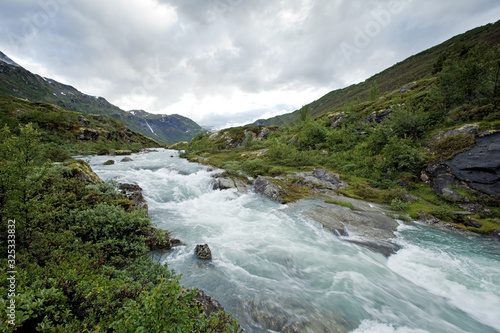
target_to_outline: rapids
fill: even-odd
[[[300,213],[314,204],[314,200],[303,200],[295,204],[281,205],[253,193],[240,194],[233,190],[213,191],[211,185],[212,175],[219,171],[179,158],[177,151],[160,149],[156,152],[132,155],[133,162],[121,162],[118,156],[114,165],[103,166],[110,156],[97,156],[87,159],[94,171],[103,179],[114,179],[121,183],[136,183],[141,186],[149,206],[150,217],[157,226],[170,231],[172,236],[184,243],[170,252],[153,254],[153,259],[166,264],[182,275],[182,284],[200,288],[220,302],[227,310],[235,315],[246,332],[372,332],[377,333],[500,332],[500,243],[486,237],[470,236],[433,229],[423,225],[399,223],[397,243],[403,248],[388,258],[380,254],[343,240]],[[195,245],[209,243],[214,258],[208,262],[197,259],[194,254]]]

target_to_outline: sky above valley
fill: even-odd
[[[124,110],[140,109],[157,114],[181,114],[203,125],[221,128],[251,123],[256,120],[290,112],[321,97],[329,91],[358,83],[408,57],[473,28],[500,20],[500,0],[262,0],[2,0],[0,4],[0,50],[31,72],[71,85],[88,95],[101,96]]]

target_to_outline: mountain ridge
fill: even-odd
[[[131,129],[159,142],[170,144],[182,141],[188,141],[197,134],[203,131],[202,127],[189,118],[179,115],[157,115],[149,113],[143,110],[137,115],[129,111],[125,111],[109,102],[103,97],[92,96],[81,92],[73,86],[61,83],[53,79],[44,77],[30,72],[10,59],[5,53],[0,52],[0,95],[6,95],[20,98],[36,102],[41,102],[53,104],[68,110],[79,112],[85,114],[93,114],[110,116],[123,122]]]

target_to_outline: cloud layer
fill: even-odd
[[[105,2],[94,0],[3,0],[0,6],[0,50],[31,71],[68,83],[89,94],[102,96],[124,109],[141,109],[155,113],[178,113],[189,117],[201,124],[219,127],[248,123],[256,119],[292,111],[320,97],[328,91],[361,81],[403,59],[474,27],[496,21],[500,16],[500,4],[497,0],[459,1],[363,0],[252,0],[109,0]]]

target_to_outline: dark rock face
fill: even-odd
[[[135,184],[129,184],[123,183],[119,185],[119,189],[122,193],[126,195],[129,200],[131,200],[133,204],[136,209],[144,209],[148,212],[148,206],[146,201],[142,193],[142,189],[139,185]]]
[[[445,162],[445,164],[457,179],[465,182],[472,188],[490,195],[500,195],[500,133],[496,133],[482,138],[478,138],[476,146],[469,150],[455,156],[452,160]]]
[[[195,251],[196,256],[201,259],[206,260],[211,260],[212,258],[211,250],[210,249],[208,245],[209,244],[205,244],[201,245],[200,244],[196,246]]]
[[[96,131],[89,129],[84,129],[80,135],[79,134],[79,139],[85,141],[95,141],[98,139],[99,135],[100,134]]]

